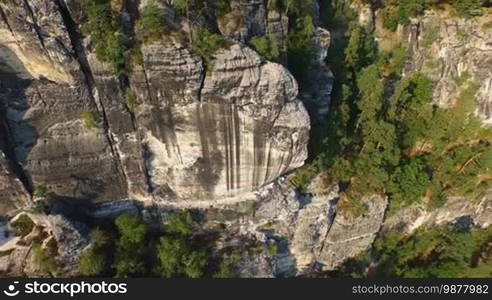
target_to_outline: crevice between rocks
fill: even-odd
[[[12,34],[13,36],[14,34],[14,33],[10,25],[10,23],[9,23],[5,13],[0,4],[0,16],[6,25],[8,29]]]
[[[20,181],[28,193],[32,197],[34,189],[28,176],[25,172],[18,160],[14,150],[11,145],[14,145],[10,127],[7,121],[6,113],[2,107],[0,107],[0,117],[1,115],[0,124],[0,149],[5,155],[9,166],[8,166]],[[2,136],[4,140],[2,141]],[[1,145],[4,144],[4,147]]]
[[[44,50],[47,52],[45,45],[44,40],[42,36],[41,30],[37,23],[34,13],[27,0],[22,1],[24,2],[25,8],[27,12],[30,16],[32,20],[33,24],[33,27]]]
[[[65,3],[60,0],[54,0],[62,17],[65,26],[71,41],[74,52],[74,55],[78,62],[84,75],[87,86],[89,90],[89,96],[91,100],[100,111],[102,115],[105,135],[111,150],[112,156],[114,157],[116,168],[120,171],[124,178],[126,183],[128,183],[127,176],[122,165],[120,156],[118,150],[116,149],[115,142],[113,138],[104,105],[100,99],[97,99],[93,93],[97,90],[93,74],[85,52],[85,48],[82,42],[83,39],[78,30],[78,26],[73,19]]]

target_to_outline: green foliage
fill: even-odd
[[[492,232],[490,229],[486,230],[458,231],[443,227],[445,228],[426,228],[418,229],[415,233],[410,236],[403,235],[393,232],[387,234],[382,238],[377,239],[374,245],[374,252],[375,257],[380,263],[377,276],[392,277],[460,277],[469,272],[472,261],[477,251],[492,239]]]
[[[480,122],[472,113],[475,108],[473,100],[479,86],[469,80],[465,73],[455,80],[463,87],[455,106],[449,110],[432,106],[433,82],[424,75],[417,73],[398,81],[407,58],[407,50],[401,46],[388,53],[378,52],[372,35],[354,23],[346,25],[348,33],[344,50],[338,49],[335,53],[334,71],[339,83],[335,83],[324,149],[311,164],[312,169],[327,171],[333,181],[342,183],[340,207],[349,214],[356,215],[363,213],[365,208],[359,203],[362,196],[374,194],[386,194],[390,200],[390,214],[398,208],[425,199],[430,208],[441,207],[449,196],[466,195],[471,199],[478,199],[491,186],[486,148],[490,139],[490,129],[480,127]],[[433,26],[426,31],[436,33],[438,28]],[[345,64],[340,66],[336,61],[342,61],[342,53]],[[309,178],[305,180],[298,180],[306,186]],[[388,83],[394,84],[394,88],[388,89]],[[423,38],[434,40],[436,36]]]
[[[51,200],[52,196],[50,191],[49,190],[46,185],[42,184],[41,184],[37,186],[36,187],[33,193],[34,198],[39,200],[34,202],[33,207],[33,211],[37,213],[44,214],[48,215],[51,211],[52,205]]]
[[[206,28],[199,28],[194,31],[192,36],[193,40],[192,47],[193,51],[203,59],[205,66],[210,67],[213,61],[214,55],[219,49],[224,48],[227,44],[220,35],[209,32]]]
[[[97,251],[92,247],[84,252],[81,256],[79,264],[79,269],[81,274],[85,276],[89,276],[94,277],[100,275],[104,270],[106,266],[106,258],[103,252]]]
[[[216,17],[220,17],[228,13],[231,9],[231,0],[216,0],[212,1],[196,0],[173,0],[172,7],[176,14],[183,16],[188,15],[200,14],[207,9],[204,8],[211,8],[214,13]]]
[[[231,10],[231,0],[216,0],[214,1],[213,2],[213,6],[215,13],[216,16],[219,17],[223,16]]]
[[[233,278],[237,276],[237,265],[241,262],[241,258],[240,254],[237,253],[233,253],[228,255],[224,255],[220,264],[219,264],[217,273],[212,277],[216,278]]]
[[[185,236],[189,235],[192,233],[194,228],[193,219],[190,211],[184,211],[173,214],[169,217],[167,227],[167,231],[171,233],[178,234]]]
[[[425,29],[423,33],[421,43],[422,47],[427,48],[431,46],[437,40],[439,36],[438,36],[440,28],[440,24],[432,24],[430,27]]]
[[[391,4],[385,7],[383,11],[383,25],[388,29],[392,31],[396,30],[398,24],[401,23],[408,22],[409,18],[417,16],[423,13],[427,9],[436,1],[422,0],[392,0],[394,1],[389,1]]]
[[[271,257],[275,256],[278,252],[278,249],[277,244],[273,243],[271,244],[269,244],[267,250],[268,255]]]
[[[135,113],[136,109],[138,105],[136,101],[136,96],[134,91],[130,89],[126,91],[126,106],[131,113]]]
[[[365,29],[359,26],[351,26],[351,27],[348,44],[345,50],[345,60],[349,68],[353,70],[354,73],[357,73],[377,60],[377,46],[374,40],[372,33],[367,32]]]
[[[148,3],[142,10],[140,17],[135,26],[135,32],[139,39],[145,42],[150,42],[161,39],[163,35],[164,35],[168,32],[167,25],[165,22],[165,17],[162,9],[158,7],[154,0],[153,0],[148,2]]]
[[[303,192],[306,192],[311,181],[316,175],[319,171],[314,164],[307,164],[302,167],[295,170],[289,177],[289,179],[294,186],[299,190]]]
[[[94,113],[88,110],[86,110],[82,112],[81,117],[83,121],[84,126],[89,129],[97,128],[99,125],[99,121],[96,117]]]
[[[34,202],[33,211],[37,213],[49,215],[47,214],[50,214],[52,208],[52,204],[50,200],[51,199],[42,199]]]
[[[116,252],[113,266],[116,271],[116,277],[122,278],[145,274],[146,239],[148,229],[146,224],[138,216],[131,214],[123,214],[116,219],[115,222],[119,232],[119,238],[116,244]]]
[[[256,51],[266,59],[272,61],[277,61],[279,57],[280,53],[277,43],[273,40],[272,40],[267,37],[253,37],[251,41],[251,44]]]
[[[469,16],[482,15],[483,11],[482,10],[482,6],[484,6],[487,4],[487,0],[452,0],[452,6],[455,8],[459,15],[464,16]]]
[[[91,247],[84,252],[81,256],[79,265],[79,269],[82,275],[94,277],[95,276],[100,276],[107,269],[108,263],[108,259],[107,248],[110,242],[108,234],[104,231],[96,228],[91,233]]]
[[[184,277],[193,278],[198,278],[203,276],[204,269],[207,263],[207,256],[205,252],[200,250],[192,250],[186,238],[181,236],[165,236],[160,238],[160,245],[158,249],[158,256],[160,264],[160,271],[162,276],[168,278]]]
[[[203,277],[206,265],[208,264],[208,257],[206,252],[198,247],[192,239],[192,235],[194,228],[193,218],[190,211],[182,211],[169,216],[168,223],[166,227],[167,235],[160,238],[160,244],[157,249],[159,261],[159,271],[162,276],[167,278],[178,277],[198,278]]]
[[[333,29],[337,29],[347,26],[347,24],[356,19],[356,14],[354,10],[350,6],[350,2],[343,0],[332,0],[330,1],[321,1],[320,4],[321,14],[321,18],[323,22],[328,28]]]
[[[35,224],[30,217],[26,214],[22,214],[22,215],[18,217],[15,221],[11,223],[11,226],[16,236],[24,237],[28,235],[33,229],[35,225]]]
[[[46,185],[42,184],[41,184],[37,186],[36,187],[34,191],[33,196],[37,198],[48,198],[49,194],[49,190]]]
[[[405,46],[399,45],[391,51],[387,53],[382,52],[379,57],[380,61],[383,65],[385,72],[389,77],[395,78],[399,78],[407,62],[408,58],[408,51]]]
[[[188,2],[190,0],[174,0],[172,4],[172,7],[175,12],[180,15],[185,15],[186,13]]]
[[[418,16],[423,14],[424,11],[436,6],[443,1],[435,0],[388,0],[384,2],[384,7],[382,10],[383,22],[383,26],[391,31],[395,31],[399,23],[408,23],[409,18]],[[487,5],[487,0],[451,0],[450,2],[460,16],[471,16],[482,15],[483,11],[482,7]]]
[[[423,158],[418,157],[416,158],[412,158],[409,162],[398,167],[392,175],[390,189],[392,196],[392,206],[398,206],[402,203],[409,204],[420,201],[424,196],[426,190],[430,187],[431,183],[428,167]]]
[[[33,243],[32,247],[32,251],[34,259],[34,260],[39,267],[44,271],[49,272],[53,274],[56,274],[59,268],[58,264],[55,259],[53,253],[49,253],[46,249],[43,248],[41,244],[37,243]]]
[[[82,6],[87,19],[83,26],[83,31],[91,36],[91,40],[94,46],[95,52],[98,59],[109,64],[116,75],[124,75],[126,71],[125,57],[124,54],[127,49],[125,38],[121,30],[120,20],[120,16],[111,10],[111,0],[82,0]]]
[[[307,77],[311,62],[312,54],[312,40],[315,30],[312,17],[308,14],[305,15],[296,19],[295,27],[291,31],[288,36],[287,44],[287,48],[289,60],[289,69],[300,83],[301,85],[307,83],[302,81]]]
[[[458,88],[464,85],[471,77],[470,73],[466,71],[464,71],[457,76],[453,78],[453,80]]]

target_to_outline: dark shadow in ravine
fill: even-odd
[[[35,128],[25,121],[25,115],[29,107],[28,101],[25,92],[30,85],[34,81],[28,77],[28,73],[14,52],[8,48],[0,45],[0,148],[5,154],[13,172],[21,181],[29,192],[32,193],[33,189],[29,175],[24,168],[27,163],[27,157],[38,139],[38,133]]]

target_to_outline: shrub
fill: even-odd
[[[468,81],[471,77],[470,73],[466,71],[464,71],[457,76],[453,78],[453,80],[455,83],[457,87],[460,87]]]
[[[374,253],[375,259],[380,263],[374,276],[379,277],[410,277],[415,278],[444,277],[448,278],[453,277],[461,277],[465,271],[469,271],[476,253],[492,238],[492,233],[490,229],[483,230],[461,231],[456,231],[446,227],[441,227],[437,228],[420,228],[411,235],[407,236],[394,232],[388,233],[374,243]]]
[[[482,6],[486,4],[487,0],[452,0],[452,5],[460,16],[466,16],[481,15],[482,13]]]
[[[106,262],[106,258],[103,252],[99,251],[95,248],[91,247],[91,248],[85,251],[81,256],[79,265],[79,269],[82,275],[87,276],[97,276],[101,274],[105,270]]]
[[[49,195],[49,191],[46,185],[42,184],[41,184],[37,186],[36,187],[34,191],[33,196],[37,198],[47,198]]]
[[[251,41],[251,44],[257,52],[261,55],[266,59],[272,61],[277,61],[279,57],[280,53],[276,41],[272,40],[267,37],[253,37]]]
[[[43,270],[47,272],[54,273],[55,273],[59,270],[58,264],[55,259],[54,256],[49,253],[43,248],[41,244],[37,243],[33,243],[32,250],[34,259],[38,266]]]
[[[50,200],[51,199],[44,199],[34,202],[34,206],[33,208],[34,212],[48,215],[49,214],[50,214],[52,208],[52,204]]]
[[[91,36],[97,58],[102,61],[109,64],[113,72],[117,75],[124,75],[126,71],[125,57],[124,54],[127,49],[125,38],[121,30],[120,20],[120,16],[115,14],[112,10],[111,5],[111,0],[83,0],[82,5],[87,19],[83,26],[83,31]]]
[[[291,182],[296,188],[302,192],[306,192],[312,179],[315,177],[318,172],[318,168],[312,164],[308,164],[296,170],[288,177]]]
[[[22,215],[18,217],[15,221],[11,223],[12,228],[16,236],[24,237],[28,235],[34,229],[35,225],[35,224],[30,217],[26,214],[22,214]]]
[[[427,48],[431,46],[438,39],[439,35],[440,25],[438,24],[434,24],[429,28],[427,28],[424,32],[422,36],[421,45],[423,48]]]
[[[190,0],[174,0],[172,4],[172,7],[175,12],[179,15],[185,15],[186,13],[188,2]]]
[[[392,205],[405,203],[407,205],[420,201],[424,196],[425,191],[430,187],[431,183],[428,167],[425,161],[420,158],[410,159],[408,163],[398,167],[392,175],[392,184],[390,189],[392,193]]]
[[[126,105],[128,109],[131,113],[135,113],[136,109],[138,105],[136,101],[136,97],[135,93],[131,90],[129,88],[126,93]]]
[[[295,27],[288,36],[287,44],[289,61],[289,69],[300,83],[305,84],[305,79],[307,77],[313,54],[312,45],[312,40],[315,30],[312,17],[310,15],[306,15],[297,19]]]
[[[97,128],[98,126],[98,121],[95,116],[94,113],[88,110],[86,110],[82,112],[81,117],[83,121],[84,126],[89,129]]]
[[[220,264],[219,264],[217,273],[212,277],[216,278],[233,278],[237,276],[237,266],[240,262],[241,261],[241,257],[239,253],[233,253],[229,255],[224,255]]]
[[[139,216],[132,214],[128,213],[120,216],[116,218],[115,223],[117,227],[120,234],[120,240],[124,240],[130,242],[128,243],[133,243],[138,244],[143,242],[146,236],[148,229],[146,224],[142,220]]]
[[[209,32],[206,28],[199,28],[194,31],[192,37],[193,41],[192,46],[193,51],[202,58],[206,67],[210,67],[212,63],[215,53],[220,49],[226,46],[226,42],[220,35]]]
[[[110,242],[108,234],[104,231],[97,228],[92,230],[90,235],[91,237],[91,244],[90,248],[85,251],[81,256],[79,265],[79,269],[82,275],[89,276],[97,276],[102,274],[107,268],[108,262],[107,248]]]
[[[271,257],[275,256],[278,252],[278,248],[276,244],[275,243],[271,243],[273,244],[268,245],[267,252],[270,257]]]
[[[192,233],[193,229],[193,221],[191,213],[188,211],[184,211],[172,215],[170,216],[168,221],[167,228],[168,232],[178,234],[185,235],[189,235]]]
[[[138,216],[131,214],[123,214],[116,219],[115,223],[118,229],[120,235],[116,245],[116,252],[113,266],[116,271],[116,277],[123,278],[144,274],[146,269],[145,266],[145,258],[147,250],[146,245],[146,237],[148,229],[146,224]]]
[[[168,32],[167,25],[165,22],[165,17],[163,11],[156,4],[154,0],[148,3],[142,10],[140,18],[137,22],[135,26],[136,33],[139,39],[145,42],[149,42],[159,40],[162,36]]]
[[[158,249],[158,256],[159,258],[161,275],[166,278],[181,277],[198,278],[203,276],[204,269],[207,263],[207,257],[205,252],[200,250],[192,251],[187,241],[184,237],[174,237],[166,236],[160,238],[160,245]]]

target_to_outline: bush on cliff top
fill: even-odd
[[[135,26],[135,30],[137,37],[141,40],[145,42],[149,42],[161,39],[168,31],[167,25],[165,21],[165,17],[162,9],[158,7],[154,0],[149,2],[143,9],[140,17]]]
[[[94,47],[97,58],[102,61],[109,64],[113,72],[117,75],[124,75],[126,72],[126,66],[124,53],[127,49],[125,38],[121,29],[120,18],[119,13],[113,11],[111,7],[111,0],[83,0],[82,5],[87,19],[82,28],[86,34],[90,34]]]
[[[279,57],[280,53],[277,43],[273,40],[272,40],[267,37],[253,37],[251,41],[251,44],[256,51],[266,59],[272,61],[277,61]]]
[[[221,35],[213,33],[204,28],[199,28],[193,31],[192,37],[193,41],[192,46],[193,51],[202,58],[206,67],[210,67],[212,63],[214,58],[214,54],[220,49],[226,46],[227,42],[223,39]]]

